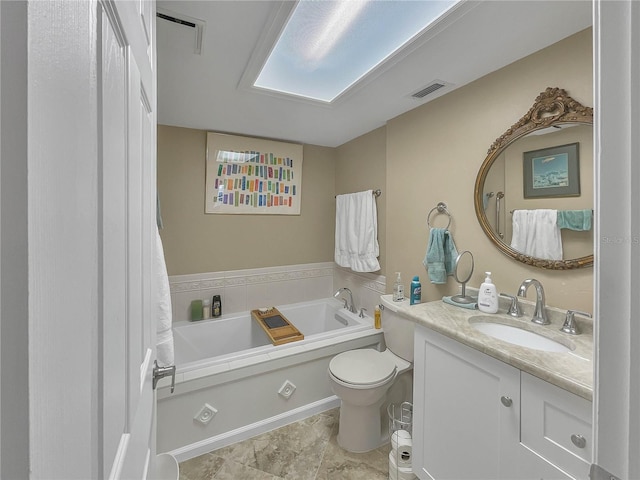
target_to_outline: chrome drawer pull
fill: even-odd
[[[501,403],[506,407],[511,407],[511,406],[513,402],[511,398],[507,396],[502,396],[501,399]]]
[[[586,444],[586,439],[581,435],[574,434],[572,435],[571,436],[571,440],[574,445],[579,448],[585,448]]]

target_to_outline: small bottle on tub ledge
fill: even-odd
[[[212,317],[215,318],[220,317],[222,313],[221,296],[219,295],[214,295],[212,299],[212,303],[211,308]]]

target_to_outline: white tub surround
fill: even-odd
[[[212,272],[184,275],[169,276],[174,322],[189,320],[189,307],[192,300],[211,298],[214,294],[221,295],[223,316],[271,305],[281,305],[330,297],[338,288],[347,287],[352,290],[357,309],[364,307],[371,316],[374,308],[379,302],[379,296],[385,293],[385,276],[366,273],[356,273],[338,266],[333,262],[316,263],[230,271]]]
[[[159,452],[170,452],[182,461],[337,406],[339,402],[331,391],[327,371],[329,361],[340,352],[360,348],[382,348],[382,331],[374,329],[372,316],[360,318],[344,309],[340,301],[328,299],[276,306],[305,336],[304,340],[277,346],[271,345],[266,335],[247,312],[218,319],[196,322],[179,322],[174,325],[177,364],[175,393],[171,394],[165,381],[158,390],[158,423],[157,448]]]
[[[369,315],[373,317],[374,307],[380,303],[380,296],[386,294],[386,280],[385,276],[372,273],[368,273],[354,272],[349,269],[335,265],[334,271],[333,286],[335,292],[338,288],[347,287],[352,291],[355,306],[358,310],[364,307]]]
[[[319,263],[216,272],[171,276],[170,283],[173,306],[173,321],[189,320],[189,305],[193,300],[211,298],[214,294],[222,296],[222,316],[271,305],[279,305],[330,297],[333,293],[334,262]]]

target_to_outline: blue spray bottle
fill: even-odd
[[[419,304],[421,303],[421,284],[419,280],[419,276],[414,276],[411,283],[410,298],[410,305]]]

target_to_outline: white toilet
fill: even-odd
[[[358,453],[366,452],[382,446],[388,441],[388,421],[385,407],[391,402],[412,401],[412,370],[414,355],[414,323],[397,314],[398,305],[408,306],[409,302],[399,303],[392,301],[392,295],[383,295],[380,302],[383,306],[382,317],[382,327],[387,349],[382,352],[372,349],[361,349],[344,352],[337,355],[330,361],[328,372],[332,390],[341,400],[338,440],[338,444],[347,451]]]

